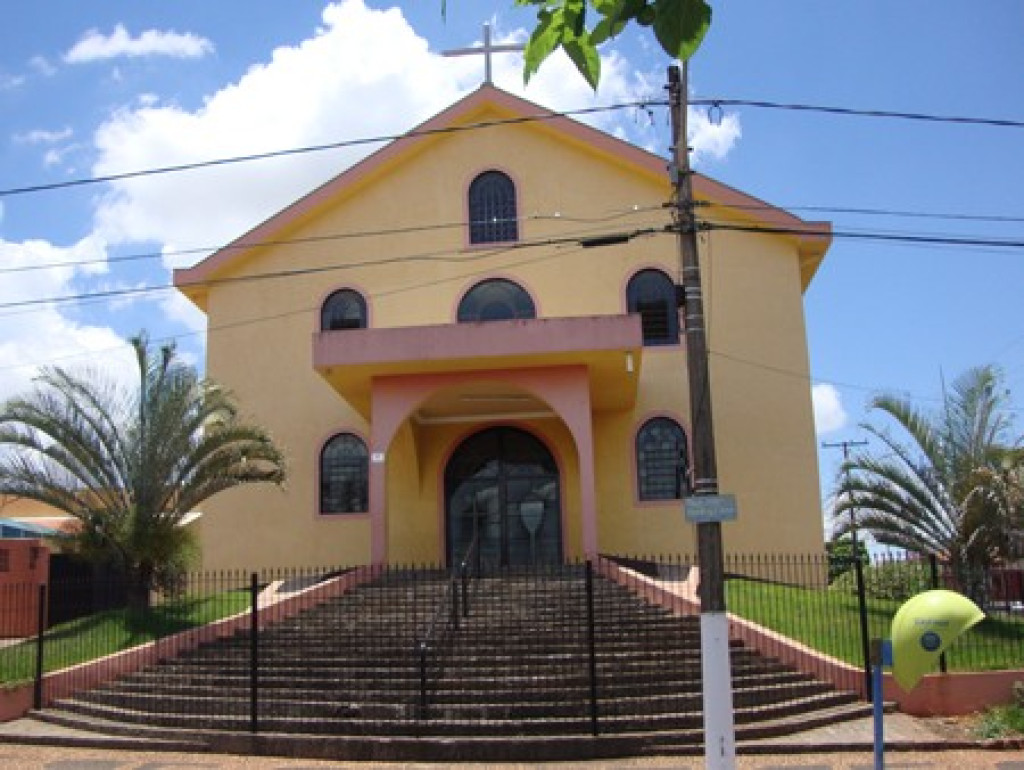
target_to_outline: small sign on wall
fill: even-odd
[[[370,459],[373,464],[383,464],[385,461],[385,453],[381,452],[372,452]]]
[[[684,498],[684,515],[687,521],[694,523],[705,523],[729,521],[735,521],[738,513],[735,495],[705,495]]]

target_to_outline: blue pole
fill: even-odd
[[[892,664],[892,646],[890,640],[877,640],[872,640],[872,692],[874,736],[874,770],[884,770],[884,735],[883,712],[883,666]]]

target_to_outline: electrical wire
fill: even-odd
[[[522,241],[509,245],[500,251],[449,250],[314,267],[299,268],[199,282],[199,285],[215,286],[233,283],[286,278],[364,267],[419,262],[457,262],[489,256],[509,250],[576,243],[586,238],[587,232],[579,232],[555,238]],[[1024,240],[870,231],[834,230],[829,235],[833,238],[914,244],[1015,250],[1024,248]],[[137,297],[160,292],[189,288],[193,284],[161,284],[41,298],[34,298],[0,303],[0,310],[13,310],[43,306]],[[747,225],[701,219],[696,226],[703,231],[720,230],[772,235],[821,236],[820,232],[809,229]],[[631,230],[588,234],[596,238],[626,238],[675,232],[670,224],[662,228],[650,227]],[[350,237],[346,235],[325,235],[315,237],[268,243],[290,244]],[[255,244],[244,244],[236,248],[250,248]]]
[[[489,128],[535,122],[548,121],[571,117],[668,103],[644,100],[556,112],[547,112],[502,119],[431,129],[416,129],[400,134],[382,135],[300,147],[165,166],[55,182],[0,189],[0,199],[32,193],[60,190],[166,174],[225,166],[284,157],[377,144],[384,144],[407,138],[442,135]]]
[[[856,240],[869,240],[904,243],[970,247],[984,247],[1006,249],[1024,249],[1024,240],[1005,238],[991,238],[939,235],[905,234],[893,232],[879,232],[844,230],[833,230],[829,235],[833,238],[842,238]],[[753,233],[807,236],[822,236],[820,232],[809,229],[747,225],[702,220],[697,226],[711,230],[721,230]]]
[[[669,107],[668,101],[663,99],[646,99],[628,102],[555,112],[548,112],[436,129],[416,129],[400,134],[381,135],[308,146],[234,156],[55,182],[0,189],[0,199],[32,193],[60,190],[146,177],[347,148],[386,143],[405,138],[446,134],[502,126],[549,120],[636,108]],[[690,105],[717,108],[725,106],[763,108],[862,117],[897,119],[940,123],[999,127],[1024,128],[1024,121],[1009,119],[947,115],[777,102],[762,100],[716,98],[690,99]]]
[[[425,233],[450,229],[464,229],[469,227],[467,220],[436,224],[415,225],[382,229],[333,233],[324,235],[256,241],[233,242],[222,246],[194,247],[179,249],[131,254],[104,258],[73,260],[6,267],[0,267],[0,275],[21,273],[62,268],[124,263],[165,259],[171,257],[203,256],[222,251],[235,250],[242,251],[250,249],[273,246],[289,246],[364,238]],[[529,221],[561,221],[582,224],[594,224],[612,221],[634,214],[647,213],[664,209],[664,204],[645,206],[636,205],[590,217],[574,216],[558,212],[551,214],[535,214],[521,217],[516,220],[519,225]]]
[[[736,106],[829,114],[847,116],[894,119],[939,123],[1012,128],[1024,128],[1024,121],[1012,119],[964,116],[940,115],[914,112],[867,109],[793,103],[784,103],[762,100],[710,98],[689,100],[690,106],[706,106],[710,108],[720,108],[724,106]]]
[[[521,249],[577,244],[589,234],[585,231],[571,235],[515,242],[497,249],[481,250],[477,249],[443,250],[403,256],[283,270],[186,283],[135,287],[42,298],[25,299],[0,303],[0,310],[11,310],[89,301],[132,298],[165,291],[182,290],[198,286],[211,287],[268,280],[291,278],[352,269],[419,262],[459,263],[479,260]],[[661,232],[661,228],[648,227],[614,234],[630,238]]]
[[[1024,223],[1024,216],[985,214],[970,214],[947,212],[933,212],[863,207],[816,205],[805,205],[737,204],[731,203],[727,205],[709,201],[696,201],[695,205],[699,207],[718,208],[751,211],[771,211],[779,209],[792,212],[808,212],[830,214],[843,214],[911,218],[919,218],[954,221],[964,221],[994,223]]]

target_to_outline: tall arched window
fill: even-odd
[[[658,345],[677,344],[679,339],[679,326],[676,299],[676,288],[669,276],[659,270],[647,269],[636,273],[631,279],[627,287],[627,305],[629,313],[637,313],[641,316],[644,345]]]
[[[367,316],[365,299],[357,292],[350,289],[341,289],[331,294],[323,304],[321,312],[321,331],[328,331],[344,329],[358,329],[367,327]]]
[[[457,319],[459,323],[485,321],[507,320],[536,317],[535,307],[531,297],[522,287],[511,281],[503,279],[490,279],[477,284],[464,295],[458,307]]]
[[[518,237],[516,194],[514,183],[506,174],[492,170],[481,173],[470,184],[468,193],[469,235],[470,244],[516,241]]]
[[[645,422],[638,432],[636,439],[636,460],[638,495],[640,500],[663,500],[682,499],[688,488],[689,464],[686,436],[682,428],[676,421],[666,417],[656,417]]]
[[[320,513],[327,514],[362,513],[368,511],[369,471],[367,446],[359,437],[348,433],[342,433],[334,436],[326,443],[321,452],[320,465]]]

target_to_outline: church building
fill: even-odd
[[[268,428],[289,460],[289,482],[283,491],[261,485],[227,491],[207,501],[198,520],[204,568],[252,568],[295,565],[452,564],[474,543],[488,565],[553,563],[600,553],[630,555],[692,554],[696,528],[684,520],[682,501],[692,481],[684,314],[677,302],[681,266],[666,159],[487,84],[305,196],[195,266],[175,272],[174,283],[208,317],[207,374],[234,392],[246,416]],[[698,221],[714,225],[698,235],[703,276],[720,489],[737,497],[739,518],[722,526],[726,553],[816,553],[824,548],[803,297],[831,241],[829,224],[805,221],[698,173],[694,180]]]

